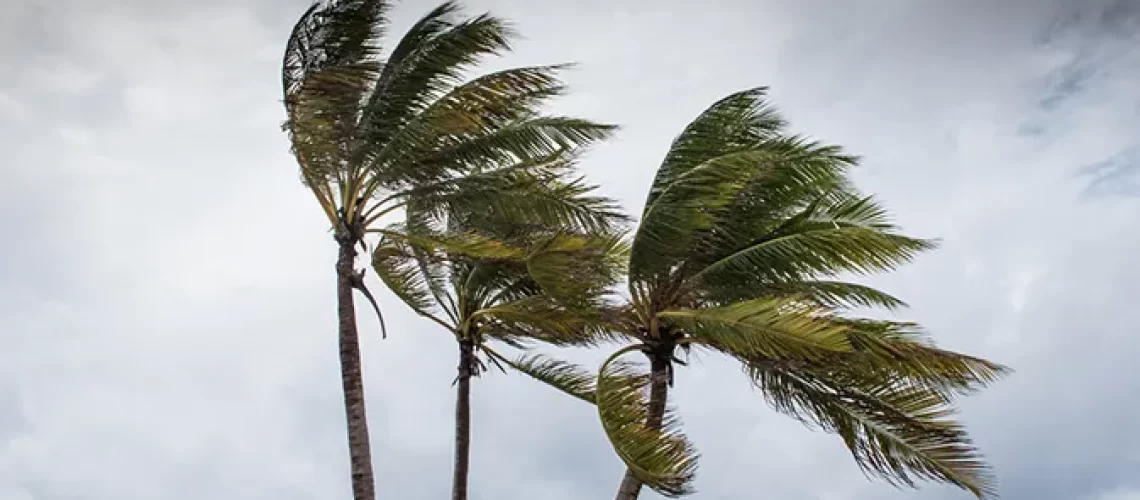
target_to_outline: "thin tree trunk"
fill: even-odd
[[[353,297],[353,286],[354,264],[356,253],[351,241],[341,242],[336,267],[338,277],[337,286],[339,329],[339,348],[343,394],[346,414],[353,496],[353,500],[375,500],[374,479],[371,458],[370,445],[365,406],[361,359]]]
[[[668,395],[668,360],[660,356],[650,356],[651,362],[650,395],[649,394],[647,427],[651,429],[661,429]],[[637,500],[643,484],[628,468],[619,487],[615,500]]]
[[[470,386],[475,361],[474,344],[470,341],[463,340],[459,342],[460,356],[456,386],[457,386],[455,414],[455,452],[452,500],[467,500],[470,453]]]

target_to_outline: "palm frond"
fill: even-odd
[[[561,391],[571,396],[591,404],[595,403],[595,382],[594,377],[589,371],[571,363],[555,359],[539,354],[523,355],[513,360],[509,359],[494,351],[484,347],[483,350],[489,355],[516,370],[536,380]]]
[[[567,178],[573,171],[573,158],[565,152],[549,158],[528,161],[485,172],[459,177],[448,183],[434,185],[428,190],[417,191],[415,195],[424,211],[419,216],[439,222],[449,218],[480,219],[479,225],[505,225],[520,228],[564,228],[569,230],[600,231],[609,230],[627,219],[615,200],[596,194],[596,186],[585,183],[581,178]]]
[[[616,335],[624,336],[627,341],[644,342],[648,340],[642,329],[643,325],[637,308],[634,303],[627,301],[603,305],[601,309],[601,317],[604,324]]]
[[[818,209],[807,214],[809,220],[822,223],[831,223],[864,227],[886,231],[893,231],[899,229],[894,224],[888,211],[872,196],[859,196],[849,191],[829,192]]]
[[[510,234],[509,239],[528,248],[525,257],[473,261],[463,267],[471,270],[460,287],[467,303],[479,308],[470,318],[478,321],[480,331],[491,337],[523,343],[537,341],[560,345],[586,346],[625,338],[624,334],[610,330],[605,313],[606,299],[610,286],[620,279],[620,258],[623,246],[619,235],[607,234],[572,233],[556,227],[519,232],[517,227],[476,227],[500,235]]]
[[[845,327],[832,321],[820,310],[809,306],[798,300],[782,298],[768,298],[740,302],[720,307],[709,307],[697,309],[680,309],[665,311],[658,315],[663,321],[683,331],[700,345],[738,356],[761,356],[778,359],[813,360],[844,352],[850,352],[852,348]]]
[[[363,98],[371,88],[379,68],[378,60],[379,42],[387,25],[388,2],[376,0],[331,0],[315,4],[306,11],[295,25],[287,43],[282,65],[282,82],[287,118],[284,128],[290,136],[292,150],[299,164],[303,181],[313,191],[330,222],[335,225],[339,219],[338,208],[348,207],[355,198],[351,185],[359,182],[360,175],[348,162],[349,153],[355,145],[357,123]]]
[[[524,343],[536,341],[558,346],[580,346],[587,347],[613,340],[612,336],[598,318],[567,307],[548,296],[534,295],[509,302],[491,305],[472,313],[472,320],[478,320],[481,332],[490,337]]]
[[[726,304],[759,298],[786,297],[798,297],[825,309],[838,310],[861,307],[868,308],[880,307],[889,310],[901,309],[907,307],[906,303],[893,295],[865,285],[841,281],[819,280],[801,280],[775,281],[767,280],[762,276],[742,277],[735,281],[720,280],[714,286],[702,287],[703,298],[713,304]]]
[[[605,305],[605,299],[609,291],[621,278],[628,247],[619,232],[608,234],[576,234],[560,232],[542,242],[528,254],[526,264],[528,273],[543,289],[544,293],[573,308],[584,310],[598,310]]]
[[[463,203],[452,202],[453,197],[473,192],[488,195],[497,190],[518,185],[516,179],[537,179],[555,178],[566,175],[574,169],[574,157],[577,151],[556,151],[548,156],[507,164],[482,163],[483,169],[468,172],[456,173],[437,180],[420,183],[398,191],[379,201],[378,205],[391,205],[402,206],[413,200],[418,202],[418,212],[412,216],[429,225],[433,222],[442,223],[447,219],[448,210],[455,207],[464,207]],[[378,210],[375,214],[369,213],[374,218],[385,214],[385,210]]]
[[[367,108],[375,110],[375,104],[383,97],[389,82],[397,75],[402,68],[406,68],[406,61],[411,58],[421,50],[423,45],[449,29],[453,28],[461,11],[458,1],[448,0],[431,9],[415,22],[401,38],[393,48],[386,61],[374,93],[370,97]]]
[[[563,66],[540,66],[508,69],[479,77],[458,86],[430,104],[384,141],[374,140],[372,147],[365,150],[367,158],[363,161],[373,169],[384,174],[384,182],[429,182],[440,178],[447,172],[476,170],[501,163],[548,156],[558,151],[586,145],[609,136],[616,127],[576,118],[536,116],[536,108],[550,98],[561,94],[564,87],[556,75]]]
[[[375,89],[367,103],[366,122],[371,124],[371,140],[386,142],[393,133],[460,82],[463,72],[484,57],[501,53],[509,48],[509,39],[515,35],[503,20],[484,14],[460,21],[454,19],[459,11],[457,3],[448,1],[430,12],[414,26],[397,45],[380,75]]]
[[[353,136],[354,116],[358,108],[356,100],[359,93],[369,85],[373,68],[367,62],[359,65],[337,66],[318,70],[309,74],[296,93],[286,97],[288,119],[284,127],[290,136],[292,150],[300,165],[303,179],[310,185],[333,183],[343,185],[351,174],[348,170],[348,151]]]
[[[680,424],[672,408],[666,407],[660,425],[648,426],[650,414],[646,393],[651,383],[650,376],[639,371],[636,365],[617,359],[624,350],[610,357],[601,367],[596,384],[596,404],[602,425],[618,456],[636,477],[653,490],[669,498],[674,498],[694,492],[691,484],[696,472],[698,456],[696,450],[680,430]]]
[[[773,138],[748,148],[713,157],[681,174],[669,185],[662,189],[645,211],[631,249],[630,272],[631,280],[642,281],[673,272],[687,259],[699,260],[721,236],[717,233],[750,221],[732,219],[730,208],[742,202],[760,180],[777,176],[797,179],[798,184],[812,184],[827,187],[835,184],[848,159],[835,148],[793,136]]]
[[[441,267],[443,263],[441,259],[434,258],[434,253],[422,252],[418,253],[408,241],[410,239],[423,243],[427,238],[401,235],[395,230],[380,239],[372,255],[372,267],[383,283],[400,299],[418,314],[428,318],[450,329],[454,329],[454,325],[444,321],[437,316],[438,311],[442,310],[454,324],[459,316],[451,300],[442,300],[447,293],[442,283],[445,271]]]
[[[425,161],[453,165],[463,165],[471,168],[482,167],[493,161],[503,163],[550,157],[564,151],[571,151],[608,138],[619,128],[615,125],[595,122],[579,118],[560,116],[535,115],[497,124],[493,131],[468,138],[464,142],[444,150],[437,156]]]
[[[833,276],[844,272],[871,273],[891,270],[912,260],[918,253],[936,247],[935,242],[877,230],[872,228],[820,222],[798,224],[796,228],[763,239],[711,263],[693,275],[692,280],[720,280],[733,281],[740,276],[762,276],[771,282],[794,281],[820,275]]]
[[[380,51],[380,41],[384,35],[388,24],[386,15],[390,5],[386,0],[328,0],[314,3],[296,22],[287,41],[282,67],[283,90],[287,98],[297,93],[308,78],[315,72],[334,67],[357,66],[366,63],[374,63]]]
[[[714,158],[751,149],[757,144],[775,136],[785,127],[785,120],[765,102],[767,87],[759,87],[732,94],[716,102],[703,112],[675,138],[654,180],[646,202],[646,208],[653,206],[660,195],[680,178],[692,170]]]
[[[809,371],[782,369],[778,366],[748,369],[772,407],[779,411],[841,436],[858,464],[866,473],[880,477],[895,485],[915,486],[916,478],[941,481],[963,488],[980,498],[996,498],[996,480],[980,453],[973,445],[963,426],[953,420],[953,409],[937,393],[912,387],[892,385],[888,382],[857,384],[850,380],[830,381]]]
[[[410,229],[405,225],[395,224],[386,229],[372,231],[381,233],[385,237],[443,257],[450,256],[460,256],[471,259],[523,261],[527,255],[527,249],[517,247],[507,242],[470,230],[446,232],[438,232]]]
[[[836,319],[846,326],[849,339],[856,353],[833,364],[833,371],[855,373],[874,376],[930,391],[934,391],[946,398],[970,394],[997,381],[1011,372],[1009,368],[993,362],[972,356],[937,348],[920,326],[914,323],[863,319]]]
[[[710,229],[716,221],[716,211],[727,207],[760,167],[761,152],[749,151],[716,157],[688,171],[653,198],[654,202],[646,208],[631,247],[630,268],[631,280],[645,281],[669,272],[682,261],[695,245],[699,231]]]

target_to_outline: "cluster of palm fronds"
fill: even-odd
[[[557,66],[513,68],[472,78],[466,73],[485,57],[508,51],[513,32],[501,19],[488,15],[463,17],[454,3],[445,3],[426,14],[387,52],[379,48],[387,29],[388,2],[381,0],[326,0],[305,11],[289,39],[282,68],[288,131],[303,179],[327,216],[340,250],[337,264],[341,359],[355,499],[375,498],[352,293],[357,288],[372,299],[356,266],[357,250],[372,244],[371,269],[408,307],[455,336],[458,350],[454,499],[467,498],[470,382],[490,366],[521,372],[597,407],[601,427],[628,468],[617,498],[636,499],[643,485],[671,498],[692,492],[698,457],[667,401],[679,350],[702,349],[733,358],[775,409],[840,436],[862,469],[900,485],[927,478],[957,485],[982,498],[996,494],[992,475],[952,412],[953,399],[992,382],[1007,370],[992,362],[936,348],[915,324],[856,317],[854,310],[869,307],[898,308],[904,302],[880,290],[841,280],[844,275],[889,271],[935,243],[902,235],[875,199],[857,193],[847,174],[857,160],[837,148],[790,134],[760,88],[735,93],[711,105],[677,136],[658,170],[636,230],[614,201],[601,195],[576,172],[576,159],[583,149],[615,132],[613,125],[542,113],[542,105],[565,91]],[[535,346],[618,346],[596,372],[529,351]],[[626,356],[639,352],[648,363],[638,365]]]

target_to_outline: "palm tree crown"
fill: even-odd
[[[614,127],[575,118],[539,115],[538,106],[566,90],[556,74],[568,65],[514,68],[466,80],[463,73],[485,57],[507,51],[513,32],[505,22],[487,14],[460,20],[457,3],[445,2],[421,18],[382,60],[379,45],[387,29],[388,2],[379,0],[335,0],[314,4],[297,23],[288,44],[283,65],[283,82],[288,120],[284,127],[290,133],[304,183],[311,189],[338,237],[361,241],[368,229],[384,216],[404,208],[412,197],[441,210],[477,200],[509,206],[511,191],[503,190],[531,172],[524,160],[540,161],[609,136]],[[506,162],[516,167],[497,176],[486,167]]]
[[[670,498],[690,493],[697,462],[695,449],[682,433],[666,400],[679,350],[700,349],[733,358],[775,409],[840,436],[862,469],[896,484],[913,485],[916,478],[949,482],[982,497],[995,494],[993,476],[961,426],[952,419],[952,400],[996,380],[1007,369],[985,360],[936,348],[916,324],[852,317],[853,309],[869,307],[900,308],[904,302],[876,289],[843,280],[844,275],[888,271],[936,245],[933,241],[903,236],[874,198],[858,194],[846,172],[858,161],[837,148],[786,133],[786,123],[766,101],[764,87],[731,94],[705,110],[675,138],[654,180],[629,252],[629,302],[609,312],[609,327],[623,335],[628,344],[604,361],[590,396],[597,405],[602,426],[628,469],[617,498],[636,499],[643,483]],[[582,393],[584,374],[565,365],[555,370],[570,392]],[[622,357],[636,351],[648,356],[649,372]]]
[[[492,205],[472,213],[451,212],[445,221],[409,209],[413,222],[392,228],[399,238],[383,237],[373,255],[373,268],[390,289],[416,312],[451,332],[458,344],[459,362],[456,378],[456,454],[452,500],[466,500],[470,454],[471,382],[488,367],[479,355],[505,371],[507,365],[525,371],[534,361],[527,359],[512,361],[492,347],[495,342],[525,350],[537,342],[557,345],[587,343],[604,332],[600,313],[607,289],[619,279],[623,247],[618,230],[625,219],[611,202],[581,189],[566,189],[568,184],[553,178],[531,185],[533,204],[500,211]],[[547,210],[552,200],[577,208],[572,218],[560,210]]]

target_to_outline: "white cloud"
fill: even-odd
[[[22,118],[26,112],[21,104],[12,96],[4,92],[0,92],[0,116],[3,116],[7,120],[16,120]]]
[[[1114,490],[1108,491],[1098,495],[1092,496],[1090,498],[1098,500],[1140,500],[1140,490],[1120,489],[1116,489]]]

